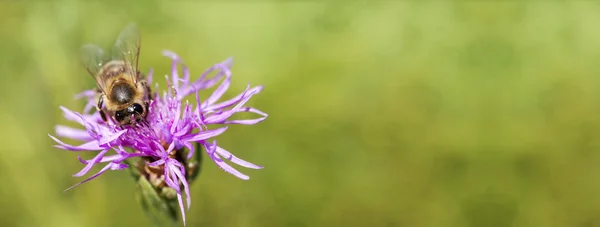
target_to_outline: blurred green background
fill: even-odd
[[[206,159],[200,179],[192,185],[192,205],[188,215],[188,226],[470,226],[563,226],[600,227],[600,4],[593,1],[550,2],[490,1],[440,2],[382,1],[324,2],[300,1],[291,3],[261,2],[196,3],[191,1],[82,2],[78,1],[30,2],[4,1],[0,3],[0,165],[0,226],[150,226],[134,197],[135,184],[126,171],[110,172],[67,193],[61,191],[82,179],[70,177],[84,167],[76,160],[77,154],[53,148],[48,133],[54,134],[55,124],[66,124],[58,105],[81,111],[85,102],[72,99],[75,94],[95,84],[79,64],[76,53],[85,42],[109,46],[127,23],[136,21],[142,32],[141,70],[153,69],[160,84],[171,62],[160,54],[164,48],[177,52],[189,66],[194,77],[213,64],[234,56],[233,83],[226,97],[241,93],[248,82],[265,85],[265,91],[252,99],[250,105],[271,114],[267,120],[255,126],[234,126],[218,138],[219,145],[246,160],[266,167],[259,171],[236,168],[252,178],[248,181],[238,180]]]

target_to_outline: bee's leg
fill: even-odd
[[[98,102],[96,107],[98,111],[99,112],[101,117],[103,120],[103,121],[107,122],[107,118],[105,113],[102,109],[103,103],[103,97],[102,94],[99,98]]]
[[[101,117],[103,121],[108,122],[108,120],[104,111],[102,110],[99,111]]]
[[[100,111],[102,109],[103,103],[103,95],[100,95],[98,99],[97,106],[96,106],[98,111]]]
[[[143,116],[142,121],[147,126],[149,127],[149,123],[146,119],[148,115],[150,102],[151,98],[150,91],[148,86],[146,83],[146,86],[148,90],[148,99],[144,101],[145,113]]]

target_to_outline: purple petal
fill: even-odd
[[[166,159],[168,158],[168,153],[160,143],[155,140],[153,140],[150,142],[154,144],[154,145],[152,148],[152,152],[153,156],[155,156],[159,158]]]
[[[193,112],[192,109],[193,109],[192,105],[190,105],[188,100],[186,100],[185,108],[184,111],[183,115],[183,119],[185,119],[189,121],[189,118],[190,120],[193,116]]]
[[[178,131],[173,133],[173,136],[178,137],[184,136],[186,134],[190,131],[191,127],[189,124],[187,125],[185,125],[182,129]]]
[[[169,50],[163,50],[162,53],[163,55],[172,59],[175,61],[179,61],[180,59],[180,57],[175,53]]]
[[[56,145],[55,147],[62,149],[73,151],[95,151],[103,149],[98,145],[98,141],[96,140],[91,141],[78,146],[73,146],[65,143],[50,135],[49,135],[54,141],[60,144],[61,145]]]
[[[216,152],[224,158],[236,164],[247,168],[258,169],[262,169],[263,167],[254,164],[238,158],[226,150],[220,147],[216,147]]]
[[[178,99],[181,100],[186,96],[190,94],[199,90],[207,89],[215,85],[225,74],[222,70],[228,70],[232,63],[232,57],[223,62],[215,65],[211,67],[204,72],[202,74],[199,79],[185,87],[181,89],[180,93],[178,95]],[[205,81],[206,76],[212,72],[217,69],[222,69],[212,78]]]
[[[124,133],[128,130],[126,129],[119,131],[107,137],[102,137],[99,141],[99,145],[104,145],[116,140],[117,139]]]
[[[166,162],[164,170],[164,174],[165,180],[167,184],[170,187],[174,189],[179,193],[181,192],[179,182],[177,176],[172,172],[170,168],[168,168],[171,163],[171,160],[170,160]]]
[[[99,163],[104,154],[108,153],[108,149],[105,149],[97,154],[95,157],[88,162],[86,163],[88,164],[77,173],[72,176],[76,177],[80,177],[86,174],[95,164]]]
[[[222,123],[224,124],[234,124],[249,125],[253,125],[261,122],[267,118],[268,117],[263,117],[262,118],[252,119],[240,120],[236,120],[226,121]]]
[[[84,126],[85,126],[87,131],[89,135],[95,138],[99,137],[98,133],[96,133],[100,131],[97,124],[88,123],[91,121],[92,123],[93,121],[94,116],[85,116],[79,113],[70,110],[66,108],[61,106],[60,108],[63,110],[65,118],[72,121],[75,121]],[[92,130],[95,129],[96,131]]]
[[[125,151],[122,145],[118,145],[120,146],[114,147],[112,148],[120,155],[129,155],[129,153]]]
[[[171,124],[170,132],[171,134],[176,131],[175,130],[178,125],[180,118],[181,112],[181,108],[177,107],[175,113],[174,117],[174,121],[172,125]]]
[[[165,160],[164,159],[160,159],[151,163],[148,163],[148,166],[152,166],[155,167],[161,165],[165,163]]]
[[[239,178],[244,180],[248,180],[249,178],[248,176],[243,174],[232,167],[219,158],[215,155],[216,146],[216,140],[211,149],[206,144],[204,145],[207,151],[207,153],[216,164],[222,169],[226,172],[227,172]]]
[[[247,108],[243,108],[237,112],[249,112],[256,113],[263,116],[263,117],[258,118],[254,119],[236,120],[225,121],[224,124],[236,124],[251,125],[256,124],[266,119],[268,116],[267,114],[261,111],[250,107],[245,107]]]
[[[177,69],[178,63],[180,59],[176,54],[170,51],[165,50],[162,54],[173,59],[171,69],[171,73],[172,85],[176,92],[179,90],[179,77]]]
[[[172,97],[172,85],[170,81],[169,82],[169,78],[168,75],[165,75],[165,77],[167,84],[167,89],[168,87],[167,91],[168,97]],[[165,94],[165,99],[167,99],[167,97]]]
[[[226,75],[225,79],[223,81],[219,87],[213,92],[209,98],[205,101],[206,105],[210,105],[213,104],[221,98],[223,94],[227,91],[230,85],[231,77],[231,72],[226,68],[223,69]]]
[[[221,70],[212,78],[207,80],[198,81],[194,83],[196,89],[201,89],[199,90],[208,89],[217,84],[220,79],[226,74]],[[223,69],[218,66],[220,65],[216,65],[212,67],[211,68],[201,75],[201,79],[202,78],[206,77],[209,73],[218,68]]]
[[[98,160],[98,163],[109,162],[119,162],[126,158],[132,157],[136,155],[133,154],[124,156],[119,154],[114,154],[116,155],[103,156],[99,162]],[[80,157],[82,156],[78,156],[78,160],[83,164],[86,165],[91,161],[94,159],[89,160],[85,160]]]
[[[175,143],[171,143],[168,148],[166,152],[167,152],[168,155],[172,150],[173,152],[174,146],[175,148]]]
[[[233,59],[234,61],[233,57],[230,57],[228,58],[222,62],[220,63],[221,67],[227,68],[231,68],[233,64]]]
[[[180,190],[178,190],[178,185],[172,180],[171,176],[168,175],[168,171],[165,167],[164,174],[164,178],[166,185],[174,189],[175,189],[179,194]]]
[[[231,117],[234,113],[238,112],[238,108],[239,109],[256,93],[250,93],[250,94],[240,101],[233,109],[223,112],[223,114],[216,115],[212,115],[208,117],[205,119],[205,123],[209,124],[214,123],[219,123],[224,122],[227,118]]]
[[[200,122],[204,122],[205,117],[204,116],[201,103],[200,104],[200,100],[199,96],[198,91],[195,92],[197,105],[195,112],[198,117],[199,117],[200,121]],[[202,129],[201,125],[197,123],[199,129]]]
[[[77,157],[80,162],[80,163],[84,164],[88,164],[89,162],[89,160],[85,160],[82,158],[80,157],[82,156],[79,156]]]
[[[128,158],[135,156],[140,156],[138,155],[133,154],[131,155],[126,156],[118,155],[112,155],[103,157],[100,163],[107,162],[119,163]]]
[[[168,155],[168,153],[167,153],[162,145],[156,141],[152,141],[155,145],[155,146],[159,148],[160,151],[158,152],[158,156],[162,158],[166,158]]]
[[[57,125],[55,128],[56,134],[61,137],[64,137],[76,140],[85,141],[89,141],[94,139],[94,138],[90,136],[86,130],[77,129],[61,125]]]
[[[134,154],[129,154],[121,157],[117,159],[112,160],[112,162],[118,163],[124,161],[126,159],[133,157],[137,157],[148,156],[147,154],[141,153],[132,153]],[[104,157],[103,160],[100,162],[104,162]],[[109,161],[111,160],[106,160]]]
[[[187,136],[184,138],[181,139],[188,142],[194,142],[208,139],[209,138],[217,136],[223,133],[227,128],[227,126],[223,127],[211,130],[203,131],[196,134],[192,134]]]
[[[246,94],[248,94],[250,88],[250,84],[248,84],[244,91],[236,96],[230,99],[220,103],[212,105],[209,105],[207,101],[206,101],[202,104],[202,108],[205,112],[209,112],[214,110],[219,109],[225,108],[233,105],[238,102],[245,97]]]
[[[186,141],[187,142],[184,142],[185,147],[189,148],[188,149],[187,159],[191,159],[195,153],[195,146],[194,146],[190,143]]]
[[[250,85],[248,85],[245,90],[244,92],[233,98],[223,102],[217,104],[211,105],[203,105],[203,109],[205,112],[209,112],[217,110],[226,108],[234,105],[242,100],[247,99],[252,96],[261,92],[263,88],[263,86],[257,86],[249,89]]]
[[[93,99],[98,94],[95,90],[91,89],[92,90],[86,90],[78,94],[76,94],[74,98],[77,100],[78,99],[84,98],[84,97],[89,99]]]
[[[70,187],[63,191],[65,192],[74,188],[97,177],[104,173],[105,172],[109,169],[113,168],[114,163],[109,163],[98,172],[90,177]]]
[[[84,115],[84,116],[87,120],[96,124],[102,124],[104,127],[101,128],[108,128],[108,127],[107,123],[103,120],[102,119],[99,112],[95,112],[89,115]]]
[[[116,161],[121,160],[124,158],[128,158],[132,156],[123,157],[125,156],[118,154],[114,154],[116,155],[111,155],[102,157],[100,161],[97,163],[112,162],[118,162]],[[79,157],[78,156],[79,161],[83,163],[84,164],[88,164],[90,160],[83,160]]]
[[[184,190],[186,194],[187,209],[189,209],[191,204],[191,200],[189,186],[184,176],[180,170],[174,166],[169,166],[169,167],[173,173],[177,175],[184,187]]]
[[[110,169],[113,170],[120,170],[130,167],[126,164],[122,163],[111,163],[113,164]]]
[[[84,123],[81,118],[77,113],[66,108],[66,107],[61,106],[59,107],[63,112],[64,117],[68,120],[77,122],[82,125],[84,125]]]
[[[185,85],[189,84],[190,78],[190,73],[188,68],[185,64],[181,63],[182,64],[182,68],[183,76],[184,76],[183,81],[185,81]]]
[[[76,112],[73,113],[78,116],[85,127],[88,134],[94,138],[95,139],[99,139],[97,138],[101,137],[98,133],[99,131],[98,126],[93,124],[89,123],[84,116]]]
[[[227,69],[227,70],[232,67],[233,61],[233,57],[230,57],[222,62],[214,65],[210,69],[205,71],[201,76],[198,81],[203,80],[204,80],[209,73],[209,71],[211,71],[217,69],[222,69],[220,70]],[[201,89],[211,88],[219,79],[222,75],[223,75],[221,70],[214,78],[207,81],[206,82],[205,86],[209,86]]]
[[[111,155],[102,157],[100,161],[97,163],[111,162],[115,162],[118,160],[123,159],[123,157],[122,155],[114,154],[116,155]],[[78,159],[82,164],[86,164],[87,165],[91,160],[84,160],[79,156],[78,155]]]
[[[268,114],[257,109],[249,107],[247,107],[239,111],[242,112],[249,112],[258,114],[265,117],[268,117]]]
[[[153,68],[150,68],[146,76],[146,81],[148,85],[151,85],[152,84],[153,74]]]
[[[83,112],[84,113],[89,113],[89,111],[93,109],[97,104],[95,102],[89,101],[85,106]]]
[[[182,199],[181,193],[177,193],[177,197],[181,212],[184,226],[186,226],[186,220],[185,211]]]
[[[178,167],[183,167],[183,166],[180,162],[175,159],[171,158],[169,158],[169,165],[172,165]]]

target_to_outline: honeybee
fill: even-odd
[[[145,76],[138,70],[138,62],[140,50],[140,34],[136,24],[130,24],[123,29],[118,36],[115,43],[112,47],[112,51],[110,55],[106,55],[103,49],[93,44],[87,44],[81,47],[81,54],[80,58],[86,69],[95,80],[97,85],[98,96],[97,109],[105,122],[110,118],[121,127],[127,125],[133,125],[137,123],[143,123],[147,125],[145,118],[148,113],[149,104],[151,97],[150,92],[150,88],[145,79]]]

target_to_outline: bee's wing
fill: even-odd
[[[81,62],[85,68],[95,80],[97,84],[99,89],[104,93],[105,89],[104,84],[102,78],[99,78],[98,72],[99,74],[106,61],[106,57],[104,53],[103,49],[93,44],[87,44],[82,46],[80,50],[80,58]]]
[[[132,70],[131,74],[133,76],[132,81],[137,82],[139,75],[138,65],[138,61],[140,50],[140,33],[138,27],[134,24],[128,24],[120,33],[113,47],[112,52],[112,59],[117,60],[123,60],[128,66],[130,71]]]

